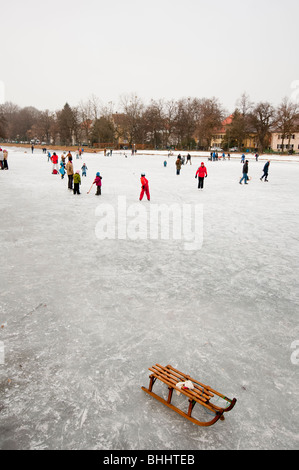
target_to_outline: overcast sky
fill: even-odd
[[[54,110],[62,108],[66,101],[73,107],[95,94],[104,103],[111,101],[117,105],[121,95],[134,93],[145,102],[155,99],[178,99],[184,97],[217,97],[228,111],[233,111],[236,101],[244,91],[254,102],[269,101],[276,106],[284,97],[296,93],[292,87],[297,79],[299,88],[298,34],[299,0],[75,0],[11,0],[1,4],[0,80],[0,99],[13,102],[21,106],[34,106],[41,110],[47,109]]]

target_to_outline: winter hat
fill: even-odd
[[[141,173],[141,177],[144,177],[145,175],[145,173]]]
[[[80,174],[80,172],[78,171],[76,171],[76,174]]]
[[[99,178],[100,174],[99,171],[98,173],[97,171],[96,176],[98,176]]]

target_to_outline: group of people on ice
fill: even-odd
[[[60,167],[58,171],[58,155],[54,151],[52,156],[48,154],[48,161],[51,160],[53,164],[52,174],[60,174],[62,179],[64,179],[64,176],[67,175],[68,181],[68,189],[73,190],[73,194],[81,194],[80,191],[81,180],[80,171],[78,170],[74,172],[73,162],[73,158],[70,152],[65,156],[65,151],[61,156]],[[96,195],[101,195],[101,182],[102,178],[97,171],[93,184],[95,184],[97,188]],[[88,168],[84,162],[81,168],[82,178],[87,176],[87,172]],[[67,158],[67,163],[65,162]],[[81,150],[80,155],[81,157]]]
[[[175,163],[177,170],[177,175],[181,174],[180,173],[181,168],[185,163],[185,157],[179,154]],[[190,165],[192,165],[191,160],[191,155],[188,153],[186,157],[186,164],[190,163]],[[166,166],[165,163],[164,161],[164,166]]]
[[[221,156],[219,156],[217,151],[214,151],[210,153],[210,158],[209,156],[208,160],[213,161],[217,161],[221,159],[226,160],[226,156],[224,152],[223,152]],[[230,160],[230,153],[227,154],[227,159]]]
[[[244,180],[244,184],[248,184],[249,178],[248,174],[249,168],[249,162],[250,161],[246,160],[243,165],[242,173],[243,173],[242,177],[239,182],[241,185]],[[262,182],[263,178],[265,182],[268,182],[268,177],[270,162],[270,160],[268,160],[264,166],[263,169],[263,174],[261,178],[260,179]]]
[[[61,156],[60,167],[58,171],[58,156],[55,151],[50,158],[53,164],[53,168],[52,173],[55,174],[60,173],[62,180],[66,174],[68,178],[68,189],[73,190],[73,194],[80,194],[81,175],[78,169],[75,173],[73,168],[72,155],[69,151],[67,155],[65,155],[65,151]],[[207,169],[203,161],[195,173],[195,178],[198,179],[198,190],[204,190],[204,181],[208,176]],[[149,182],[144,173],[142,173],[140,178],[141,186],[141,190],[139,200],[142,201],[145,194],[149,202],[150,200]],[[241,162],[243,163],[242,176],[239,182],[240,185],[244,180],[244,184],[248,184],[249,177],[248,174],[248,167],[249,161],[244,159],[242,154]],[[89,191],[88,194],[94,184],[96,187],[96,191],[95,195],[101,195],[102,177],[99,172],[97,172],[95,178]],[[270,161],[267,161],[263,169],[263,176],[259,179],[268,182],[268,176]],[[183,163],[181,155],[179,154],[175,162],[176,170],[176,174],[180,175],[181,168]],[[82,178],[87,176],[87,172],[88,168],[84,162],[81,168]],[[191,163],[191,157],[188,153],[187,160]],[[164,160],[164,166],[167,166],[167,162]],[[1,149],[0,151],[0,163],[1,161]]]

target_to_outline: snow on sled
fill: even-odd
[[[140,387],[147,393],[171,409],[198,426],[202,426],[206,427],[211,426],[219,420],[224,420],[223,414],[232,410],[236,403],[236,398],[231,399],[192,378],[188,375],[181,372],[169,365],[165,367],[157,364],[148,369],[153,373],[149,377],[150,379],[149,388]],[[173,393],[174,389],[177,394],[185,395],[189,400],[189,405],[187,413],[186,413],[171,403]],[[200,404],[206,410],[208,414],[214,416],[208,421],[202,421],[191,416],[194,407],[196,403]],[[169,390],[167,400],[156,394],[152,390],[153,386],[157,379],[167,385]],[[224,406],[222,407],[212,401],[224,400]]]

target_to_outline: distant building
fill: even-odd
[[[283,136],[281,132],[273,132],[271,135],[271,147],[273,151],[277,152],[298,153],[299,151],[299,132],[290,134],[285,136]]]
[[[231,115],[222,121],[222,125],[221,128],[217,129],[213,135],[211,141],[211,148],[222,148],[222,144],[226,136],[227,127],[231,124],[233,119],[233,115]]]
[[[222,148],[224,140],[228,144],[229,148],[233,147],[233,143],[230,139],[229,131],[229,127],[232,123],[233,119],[233,115],[230,115],[222,121],[222,127],[215,131],[211,141],[211,148]],[[244,140],[241,144],[240,147],[245,149],[249,149],[253,150],[257,148],[257,138],[256,133],[252,131]]]

